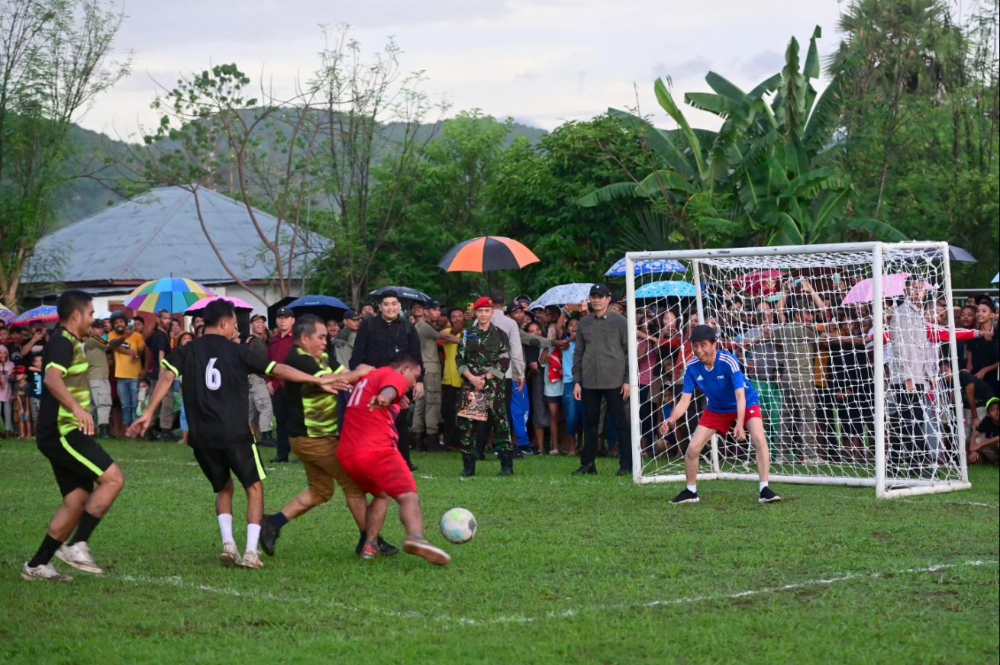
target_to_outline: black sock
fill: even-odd
[[[278,531],[289,522],[288,518],[281,512],[269,516],[268,518],[267,518]]]
[[[80,542],[87,542],[91,536],[94,530],[100,522],[101,518],[95,516],[85,511],[80,521],[75,534],[68,544],[73,545]]]
[[[31,567],[36,567],[42,565],[48,564],[51,560],[56,552],[62,544],[62,542],[46,534],[44,540],[33,558],[27,563]]]

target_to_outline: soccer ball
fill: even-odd
[[[468,510],[461,508],[453,508],[445,513],[440,522],[440,530],[445,539],[452,543],[457,544],[465,543],[472,539],[476,534],[477,530],[477,521],[473,514]]]

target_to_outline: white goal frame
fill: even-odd
[[[874,330],[873,368],[884,367],[885,338],[883,273],[885,252],[919,251],[939,253],[943,277],[943,296],[947,299],[950,358],[953,376],[952,399],[958,445],[959,479],[886,478],[886,379],[883,371],[874,371],[874,425],[873,429],[875,477],[818,476],[804,475],[771,475],[771,481],[782,483],[874,487],[877,498],[882,499],[957,491],[971,488],[968,475],[964,417],[960,387],[948,242],[915,242],[895,243],[867,242],[816,245],[693,250],[628,252],[625,257],[630,396],[631,418],[632,472],[634,483],[685,482],[684,474],[644,475],[641,438],[636,289],[636,262],[644,260],[678,260],[690,265],[689,276],[697,288],[696,311],[703,322],[705,307],[701,271],[702,263],[714,259],[753,257],[761,259],[761,269],[768,268],[767,257],[828,253],[857,252],[870,253],[872,261],[872,314]],[[698,480],[758,480],[757,474],[725,472],[720,467],[718,439],[716,435],[706,449],[711,465],[710,473],[699,473]]]

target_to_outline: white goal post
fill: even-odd
[[[683,482],[686,444],[704,407],[703,398],[695,397],[686,415],[666,437],[657,428],[682,392],[685,363],[693,357],[687,334],[699,322],[715,326],[721,350],[734,354],[758,394],[771,456],[771,481],[778,483],[829,484],[875,488],[878,499],[969,489],[966,461],[966,431],[959,381],[958,345],[979,333],[955,329],[948,243],[921,242],[893,243],[864,243],[627,253],[625,257],[633,475],[635,483]],[[754,449],[750,443],[716,435],[702,453],[699,480],[758,480]]]

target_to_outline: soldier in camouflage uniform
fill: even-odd
[[[464,380],[463,390],[469,387],[487,393],[488,419],[483,421],[459,417],[460,437],[463,448],[464,476],[474,476],[477,452],[483,450],[488,440],[491,430],[495,430],[495,445],[501,464],[501,476],[513,475],[513,454],[509,422],[507,417],[504,384],[505,373],[510,364],[510,342],[506,333],[492,323],[493,301],[485,297],[477,300],[474,307],[476,323],[464,331],[460,347],[459,362],[459,372]]]

